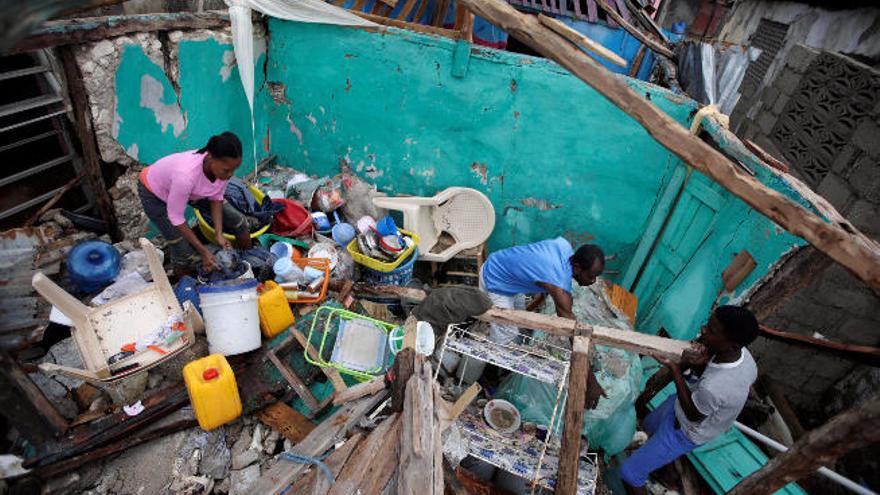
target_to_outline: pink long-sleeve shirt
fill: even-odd
[[[205,175],[203,169],[203,160],[206,154],[192,150],[166,156],[158,160],[152,165],[144,169],[140,175],[140,180],[150,191],[167,204],[167,214],[172,225],[177,226],[185,222],[184,212],[189,201],[205,199],[222,201],[228,180],[215,179],[212,183]]]

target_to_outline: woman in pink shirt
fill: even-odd
[[[188,204],[212,217],[217,243],[225,249],[231,248],[230,244],[222,235],[225,226],[227,232],[234,233],[240,249],[250,249],[251,243],[247,222],[243,214],[224,202],[224,194],[227,183],[242,161],[242,146],[237,136],[229,131],[211,137],[206,146],[200,149],[173,154],[160,159],[141,172],[138,188],[139,195],[146,214],[166,238],[175,274],[179,276],[191,274],[195,263],[200,255],[204,269],[209,270],[217,267],[213,255],[200,241],[185,221],[184,212]]]

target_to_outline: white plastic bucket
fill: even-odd
[[[198,289],[210,353],[219,353],[225,355],[235,355],[251,351],[260,347],[261,343],[257,296],[257,281],[253,279],[236,279],[199,287]]]

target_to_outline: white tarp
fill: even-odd
[[[254,90],[254,63],[252,9],[267,15],[282,19],[303,22],[355,26],[375,26],[376,24],[361,18],[343,9],[327,3],[322,0],[226,0],[230,17],[235,57],[241,81],[250,109],[254,147],[253,152],[256,165],[256,138],[254,131],[253,106]]]

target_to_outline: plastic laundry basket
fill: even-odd
[[[402,286],[408,284],[412,279],[413,275],[414,265],[418,257],[418,249],[416,248],[408,258],[396,268],[389,272],[378,271],[364,266],[361,267],[361,274],[364,281],[370,284],[379,285],[398,285]]]

